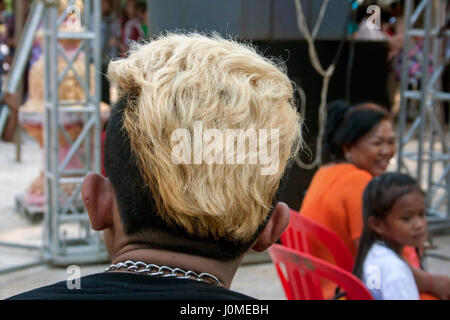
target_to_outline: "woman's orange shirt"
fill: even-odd
[[[371,174],[364,170],[359,169],[352,164],[346,163],[325,165],[320,168],[314,176],[303,200],[302,205],[299,211],[300,213],[335,232],[346,244],[354,258],[357,256],[357,248],[354,241],[359,239],[361,235],[363,227],[362,204],[362,198],[363,192],[366,186],[372,178]],[[319,241],[313,238],[309,238],[309,248],[312,255],[320,258],[332,264],[336,264],[329,250]],[[333,298],[336,285],[329,281],[322,279],[322,287],[325,300]]]
[[[354,241],[360,238],[363,228],[362,205],[362,195],[366,186],[372,178],[372,175],[367,171],[359,169],[352,164],[346,163],[327,165],[321,167],[314,176],[306,193],[299,213],[332,230],[342,239],[349,249],[353,257],[356,257],[357,251]],[[310,249],[312,254],[331,263],[335,263],[327,248],[317,243],[311,245]]]

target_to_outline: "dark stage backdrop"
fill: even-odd
[[[343,44],[342,50],[337,60],[336,68],[329,84],[328,101],[339,99],[347,99],[352,103],[371,101],[383,105],[390,110],[387,88],[387,81],[388,69],[386,61],[387,53],[387,43],[375,41],[359,41],[352,43],[348,41]],[[277,57],[283,60],[286,64],[288,75],[293,81],[305,91],[306,103],[305,124],[303,128],[304,139],[312,152],[308,153],[301,150],[300,155],[303,161],[308,163],[312,160],[308,155],[315,156],[316,140],[318,129],[318,108],[320,104],[320,94],[322,86],[322,78],[312,67],[308,54],[307,42],[303,41],[253,41],[261,53],[270,57]],[[299,167],[294,163],[290,171],[285,175],[283,186],[280,190],[280,200],[286,203],[292,208],[298,210],[306,190],[317,168],[313,170],[306,170]],[[325,70],[336,57],[336,53],[340,45],[341,41],[316,41],[316,46],[319,58]],[[353,60],[349,61],[350,51],[353,50]]]
[[[294,0],[168,0],[162,1],[148,0],[149,18],[149,29],[152,36],[158,35],[162,32],[182,30],[197,31],[207,33],[216,32],[225,36],[253,42],[264,55],[279,57],[286,63],[289,77],[305,90],[307,100],[306,109],[305,140],[314,155],[315,149],[315,138],[317,134],[317,110],[320,102],[321,78],[312,67],[307,51],[307,45],[297,25],[296,9]],[[336,70],[329,87],[328,100],[348,98],[351,103],[370,100],[388,106],[386,55],[387,51],[386,42],[355,42],[352,51],[350,42],[345,42],[339,57]],[[346,36],[351,9],[348,0],[334,0],[329,2],[324,18],[316,38],[316,45],[319,57],[325,69],[335,58],[341,39]],[[281,199],[294,209],[299,209],[305,191],[316,170],[302,170],[295,164],[285,178],[285,187],[281,193]],[[311,31],[317,20],[323,1],[309,0],[301,0],[307,24]],[[348,61],[353,51],[353,61],[349,68]],[[304,151],[301,155],[307,162],[307,155]]]

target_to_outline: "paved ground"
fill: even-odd
[[[15,162],[14,145],[0,142],[0,241],[19,242],[39,245],[41,238],[41,224],[33,224],[26,218],[15,212],[14,201],[14,196],[24,192],[32,180],[37,176],[42,165],[42,156],[36,142],[26,137],[22,149],[22,163]],[[232,289],[260,299],[285,299],[284,294],[273,266],[270,262],[255,264],[248,264],[240,266],[232,285]],[[38,266],[5,274],[0,274],[0,299],[31,289],[67,279],[68,275],[64,268],[51,268],[46,265]],[[36,260],[38,256],[35,252],[19,249],[8,248],[0,246],[0,269],[11,266]],[[430,271],[450,275],[450,262],[441,260],[428,258],[426,262]],[[433,252],[450,255],[450,234],[433,238],[437,249]],[[82,275],[104,271],[105,265],[82,266],[81,271]],[[255,256],[250,256],[247,261],[255,258]],[[267,256],[262,256],[262,260],[267,260]]]

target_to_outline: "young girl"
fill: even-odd
[[[363,211],[364,227],[354,268],[355,275],[360,278],[370,291],[376,300],[419,300],[419,293],[410,266],[402,259],[402,250],[404,246],[412,246],[420,249],[426,240],[427,224],[425,214],[425,195],[414,179],[404,173],[385,173],[371,180],[363,192]]]

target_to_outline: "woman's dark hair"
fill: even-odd
[[[353,106],[342,100],[337,100],[328,104],[327,109],[327,119],[323,142],[323,152],[322,157],[324,163],[333,162],[345,161],[343,147],[352,145],[378,125],[383,120],[391,120],[390,115],[385,109],[373,103],[367,102]]]
[[[360,240],[358,252],[353,271],[356,276],[362,279],[363,265],[365,259],[370,249],[374,242],[381,239],[379,235],[369,227],[369,217],[373,217],[379,220],[384,220],[396,201],[405,195],[414,191],[425,195],[423,191],[412,177],[406,174],[393,172],[383,174],[372,179],[366,187],[363,194],[363,231]]]

